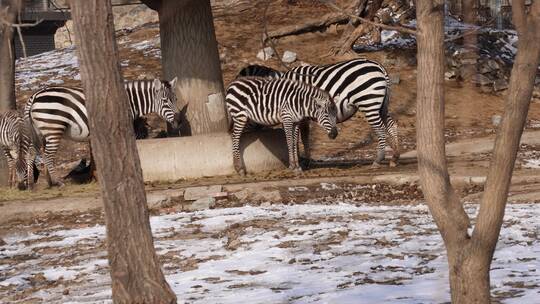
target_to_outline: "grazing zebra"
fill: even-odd
[[[315,87],[306,84],[285,79],[278,79],[255,77],[242,77],[232,82],[228,87],[225,99],[229,115],[232,121],[232,140],[234,167],[239,174],[245,175],[245,168],[240,157],[239,141],[246,125],[250,122],[266,126],[276,125],[282,123],[285,132],[288,149],[289,163],[289,168],[296,171],[301,171],[298,160],[298,124],[305,119],[314,119],[327,131],[330,138],[334,139],[338,133],[336,126],[336,106],[329,94]]]
[[[43,141],[44,147],[44,160],[50,181],[49,185],[63,185],[61,181],[57,180],[54,166],[55,156],[62,138],[66,136],[76,141],[87,141],[89,136],[89,130],[87,112],[85,105],[85,97],[83,92],[80,88],[58,87],[45,88],[33,94],[25,106],[24,117],[28,119],[33,128]],[[124,82],[130,105],[131,114],[134,119],[149,113],[156,113],[176,128],[179,121],[179,112],[176,105],[176,97],[175,92],[176,78],[171,81],[147,80]]]
[[[341,123],[349,119],[359,110],[363,112],[368,122],[378,137],[378,144],[377,155],[372,166],[378,167],[385,156],[386,136],[387,134],[394,154],[390,163],[391,167],[396,165],[400,155],[397,125],[388,112],[388,107],[390,95],[390,85],[387,72],[379,63],[364,58],[360,58],[321,66],[298,66],[284,73],[278,71],[272,72],[272,68],[256,66],[245,68],[240,72],[249,75],[248,72],[270,75],[281,74],[282,78],[305,82],[326,91],[332,96],[340,95],[342,97],[337,101],[337,122]],[[304,140],[305,145],[308,140]]]
[[[29,144],[25,144],[30,140],[29,134],[23,120],[20,116],[19,113],[13,110],[8,111],[0,114],[0,146],[2,149],[7,160],[9,173],[9,186],[13,187],[17,179],[27,179],[23,172],[26,170],[26,165],[20,165],[19,162],[20,158],[26,157],[28,149],[34,147]],[[34,174],[34,181],[38,179],[39,172],[36,170]],[[33,157],[37,158],[37,153],[33,153]],[[17,173],[23,173],[17,177]],[[19,167],[19,171],[15,169]],[[35,168],[35,161],[33,167]]]
[[[0,146],[2,149],[7,161],[9,173],[9,186],[13,187],[15,180],[15,165],[19,155],[20,155],[20,129],[23,123],[22,119],[16,111],[11,110],[0,114]]]

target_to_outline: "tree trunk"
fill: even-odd
[[[16,108],[15,89],[15,51],[13,42],[14,34],[14,28],[7,24],[0,22],[0,105],[0,112],[4,112],[8,110]],[[0,13],[5,21],[12,24],[17,23],[17,15],[20,9],[22,9],[22,0],[6,0],[1,2],[0,7]]]
[[[142,175],[127,98],[123,85],[114,33],[113,18],[110,0],[72,0],[72,11],[81,70],[81,77],[87,98],[87,103],[92,149],[103,199],[107,231],[108,255],[112,281],[112,295],[114,303],[176,303],[176,297],[166,282],[154,250]]]
[[[423,0],[417,1],[418,47],[417,139],[419,173],[422,187],[427,203],[444,240],[448,255],[452,303],[490,303],[490,284],[489,269],[501,227],[514,164],[530,101],[537,69],[540,58],[540,2],[534,2],[527,16],[523,0],[513,0],[513,9],[520,12],[514,14],[514,21],[518,30],[519,40],[518,53],[513,67],[503,120],[498,132],[476,226],[471,236],[467,235],[468,219],[455,192],[450,184],[445,155],[444,138],[444,93],[443,88],[444,76],[443,21],[443,0]]]
[[[159,12],[163,73],[165,78],[170,79],[178,76],[177,93],[180,109],[184,103],[188,103],[186,114],[186,123],[183,123],[180,131],[182,135],[193,135],[228,131],[228,121],[225,109],[223,80],[212,15],[210,0],[185,0],[181,1],[173,0],[145,0],[145,4]]]
[[[14,29],[8,24],[0,23],[0,107],[0,114],[11,109],[16,109],[15,86],[15,52],[13,43]],[[0,14],[3,20],[7,21],[9,23],[16,23],[18,11],[22,8],[22,0],[5,0],[0,2]],[[6,159],[3,153],[0,153],[0,186],[6,186],[9,184],[8,179],[9,172]]]

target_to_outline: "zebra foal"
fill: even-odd
[[[44,147],[44,161],[50,182],[48,186],[64,184],[57,179],[54,165],[56,153],[64,136],[76,141],[87,141],[90,136],[87,112],[85,104],[85,96],[82,89],[56,86],[45,88],[33,94],[25,106],[24,117],[30,124],[38,136],[42,139]],[[176,103],[175,87],[176,83],[176,78],[169,82],[156,79],[152,80],[129,81],[124,83],[130,106],[130,110],[133,119],[151,113],[156,113],[176,128],[179,122],[179,113]],[[29,156],[27,166],[32,166]]]
[[[289,162],[289,168],[296,171],[301,171],[298,159],[298,139],[299,123],[306,119],[313,119],[327,131],[329,137],[333,139],[339,134],[336,125],[336,106],[329,94],[310,85],[285,79],[276,79],[256,77],[243,77],[232,82],[227,89],[225,100],[232,123],[232,142],[234,165],[236,171],[241,175],[245,175],[245,168],[241,159],[239,146],[240,138],[247,124],[252,123],[267,126],[272,126],[281,123],[285,132],[288,150]]]
[[[387,144],[387,135],[393,151],[390,167],[397,165],[400,152],[397,125],[388,112],[390,93],[390,81],[386,71],[382,65],[374,61],[363,58],[359,58],[321,66],[312,65],[295,67],[284,73],[264,66],[256,65],[247,66],[240,71],[238,77],[254,75],[269,77],[279,77],[307,83],[328,92],[332,96],[342,96],[336,100],[337,112],[337,122],[341,123],[353,117],[357,111],[363,112],[366,119],[377,136],[378,140],[377,155],[373,163],[373,167],[379,167],[381,162],[385,157],[385,148]],[[302,136],[307,138],[307,134],[302,134]],[[303,144],[308,144],[306,139]]]

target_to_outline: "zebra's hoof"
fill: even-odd
[[[237,169],[238,174],[243,177],[247,176],[246,175],[246,173],[245,169],[241,168],[243,169]]]

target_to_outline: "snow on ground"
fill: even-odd
[[[51,51],[25,58],[21,58],[16,61],[16,84],[19,90],[28,91],[34,91],[49,86],[60,85],[64,85],[67,80],[80,81],[79,65],[75,47],[71,46],[66,48]],[[157,58],[161,58],[159,35],[146,40],[135,42],[127,36],[121,37],[118,42],[119,46],[131,51],[139,53],[146,57],[150,56]],[[130,64],[130,60],[121,60],[121,66],[125,67]]]
[[[169,283],[180,299],[190,303],[239,303],[239,299],[249,299],[249,303],[442,303],[449,301],[446,260],[442,241],[425,206],[380,206],[339,203],[328,205],[312,202],[308,204],[292,205],[249,206],[156,216],[150,218],[157,247]],[[34,233],[24,233],[24,229],[4,238],[7,244],[0,248],[0,298],[11,303],[18,303],[32,299],[49,303],[110,303],[110,290],[104,239],[105,228],[82,217],[78,218],[81,228],[45,227]],[[502,303],[532,303],[540,297],[540,241],[539,206],[534,204],[512,204],[507,207],[504,225],[492,267],[491,275],[494,295],[502,299]],[[467,205],[467,210],[471,215],[477,212],[476,205]]]
[[[76,80],[80,80],[78,60],[75,51],[75,47],[69,47],[63,49],[51,51],[37,55],[25,58],[21,58],[16,61],[16,84],[20,90],[30,90],[34,91],[45,86],[56,85],[62,85],[65,78],[70,78]]]

